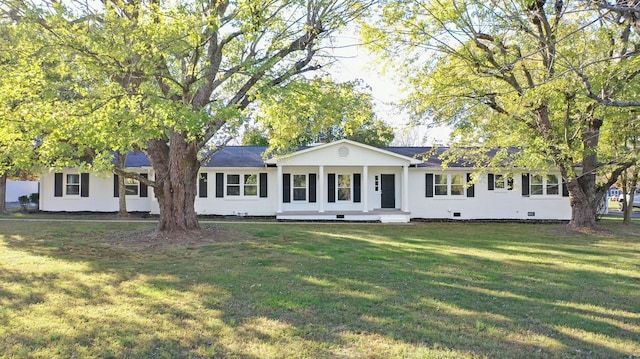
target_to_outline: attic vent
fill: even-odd
[[[340,157],[347,157],[349,154],[349,150],[346,146],[342,146],[338,148],[338,153]]]

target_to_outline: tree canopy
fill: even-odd
[[[377,118],[373,110],[373,102],[370,92],[359,82],[351,82],[337,83],[327,78],[314,78],[294,82],[281,91],[274,92],[257,100],[257,109],[254,121],[260,129],[256,130],[263,133],[263,140],[267,140],[270,152],[285,152],[298,147],[323,141],[330,142],[344,138],[375,146],[387,146],[393,139],[393,129]],[[261,141],[255,130],[247,134],[255,139]]]
[[[199,229],[194,207],[197,172],[202,161],[232,137],[253,102],[271,91],[277,92],[299,76],[325,65],[319,59],[326,41],[335,31],[364,13],[370,5],[370,1],[352,0],[273,0],[258,2],[252,0],[188,1],[155,1],[111,0],[98,3],[75,0],[30,2],[3,0],[0,5],[3,15],[15,22],[34,27],[46,34],[48,43],[36,50],[55,49],[57,61],[48,70],[50,77],[47,87],[61,89],[41,101],[50,105],[49,111],[40,112],[41,119],[49,115],[48,125],[55,123],[46,134],[51,152],[62,154],[69,148],[91,157],[90,165],[97,169],[113,168],[113,151],[142,150],[149,156],[156,176],[148,179],[116,167],[116,173],[137,179],[153,187],[160,206],[159,231],[182,231]]]
[[[458,143],[466,146],[470,144],[493,148],[519,147],[519,156],[497,156],[486,166],[501,167],[508,159],[514,167],[547,169],[558,166],[569,189],[573,213],[571,225],[575,227],[594,227],[597,202],[596,174],[607,165],[598,159],[600,132],[613,111],[604,101],[596,101],[585,88],[585,78],[594,89],[615,89],[618,96],[633,100],[639,86],[619,80],[637,72],[637,34],[627,33],[621,38],[617,23],[605,21],[608,13],[600,13],[586,2],[544,1],[525,0],[512,2],[490,1],[398,1],[389,1],[384,5],[380,21],[368,27],[364,33],[374,50],[392,60],[399,59],[404,63],[410,94],[406,102],[415,116],[452,126]],[[618,173],[624,165],[623,161],[612,158],[610,171]]]

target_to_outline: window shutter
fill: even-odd
[[[55,173],[54,176],[54,197],[62,197],[63,195],[63,174],[61,173]]]
[[[507,190],[513,190],[514,184],[514,180],[512,176],[509,176],[507,179]]]
[[[426,185],[425,190],[426,188],[425,196],[428,197],[434,197],[434,178],[433,174],[429,173],[427,173],[426,176]]]
[[[222,173],[216,173],[216,185],[215,183],[216,189],[216,197],[219,198],[223,198],[224,196],[224,174]]]
[[[494,190],[494,182],[495,182],[494,178],[494,174],[490,173],[488,175],[488,190]]]
[[[565,197],[569,197],[569,193],[568,189],[567,182],[563,180],[562,183],[562,196]]]
[[[81,197],[89,197],[89,173],[81,173]]]
[[[119,197],[119,176],[116,174],[114,174],[113,179],[113,186],[114,190],[113,193],[113,197]]]
[[[267,189],[268,187],[268,178],[267,173],[260,173],[259,176],[259,187],[260,185],[259,192],[259,197],[264,198],[268,197]]]
[[[206,173],[201,173],[199,174],[198,187],[199,192],[198,194],[200,198],[207,198],[208,194],[208,186],[207,188],[208,182],[208,174]]]
[[[139,196],[145,198],[143,197],[148,197],[148,187],[147,185],[140,182],[140,187]],[[139,175],[144,178],[148,178],[148,174],[144,173]]]
[[[336,185],[335,174],[329,172],[328,177],[328,181],[327,185],[328,191],[328,202],[332,203],[336,201],[336,197],[335,199],[336,193]]]
[[[308,175],[309,187],[309,202],[312,203],[316,203],[317,194],[316,181],[316,173],[312,173]]]
[[[285,203],[290,203],[291,201],[291,175],[288,173],[283,173],[282,178],[282,185],[283,195],[282,202]]]
[[[353,174],[354,184],[354,189],[353,187],[354,195],[354,203],[360,203],[361,201],[361,174],[357,173]]]
[[[529,190],[529,173],[522,173],[522,196],[528,197],[530,193]]]
[[[475,195],[475,184],[473,184],[468,187],[467,188],[467,197],[474,197]],[[467,183],[471,182],[471,173],[467,173],[466,178]]]

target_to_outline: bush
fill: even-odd
[[[29,201],[34,204],[39,204],[39,193],[31,193],[29,196]]]

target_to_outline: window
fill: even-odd
[[[304,174],[293,174],[293,201],[305,201],[307,192],[307,176]]]
[[[80,193],[80,175],[78,174],[67,174],[66,177],[66,195],[79,195]]]
[[[351,201],[351,175],[347,174],[339,174],[338,177],[337,190],[338,188],[338,201]]]
[[[559,177],[553,174],[549,174],[545,176],[541,175],[532,175],[530,182],[530,193],[532,196],[547,195],[560,195],[559,186]]]
[[[448,188],[447,175],[438,174],[434,174],[434,194],[438,196],[446,196],[448,193]]]
[[[453,195],[464,195],[464,185],[463,178],[461,174],[457,174],[455,175],[451,175],[451,181],[450,194]]]
[[[139,195],[139,181],[131,178],[126,178],[124,179],[125,187],[125,194],[135,196]]]
[[[495,174],[494,177],[494,188],[498,190],[501,189],[505,189],[506,187],[505,180],[505,176],[501,174]]]
[[[559,185],[558,176],[556,175],[548,174],[550,175],[546,175],[546,194],[549,195],[558,195],[559,193]]]
[[[256,174],[245,174],[244,177],[244,195],[247,196],[257,196],[258,192],[258,178]]]
[[[228,174],[227,177],[227,196],[240,196],[240,175],[234,174]]]

